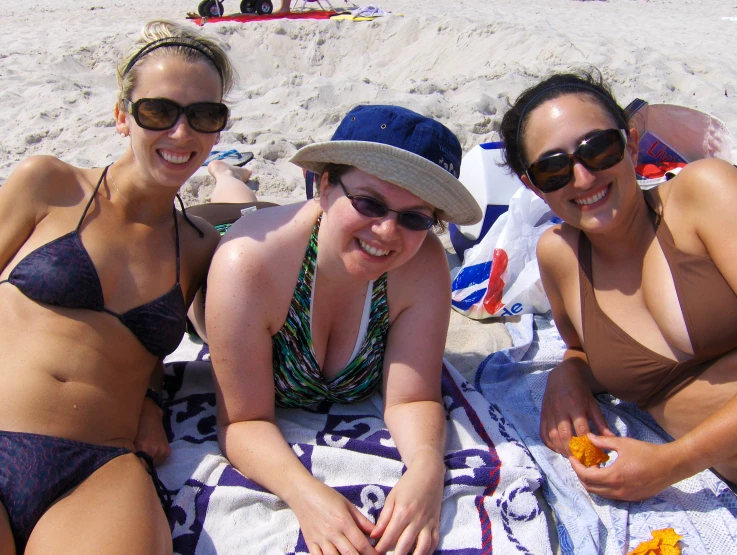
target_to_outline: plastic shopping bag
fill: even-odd
[[[508,211],[500,216],[494,223],[480,243],[465,252],[463,265],[454,277],[452,285],[452,305],[455,310],[473,319],[518,315],[525,313],[548,312],[550,306],[541,284],[536,255],[536,247],[539,237],[547,228],[559,222],[545,202],[527,188],[520,188],[511,198]]]

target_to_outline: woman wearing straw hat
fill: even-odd
[[[391,106],[358,106],[344,118],[331,141],[306,146],[291,161],[317,175],[319,198],[246,216],[231,228],[213,259],[206,313],[217,393],[218,433],[224,453],[238,470],[285,501],[294,510],[311,553],[378,553],[395,547],[395,553],[430,553],[436,547],[444,476],[445,415],[440,395],[440,375],[450,308],[450,279],[443,246],[429,229],[442,220],[465,224],[481,220],[481,210],[457,178],[462,150],[456,137],[443,125],[408,110]],[[294,454],[275,423],[275,406],[308,407],[320,402],[352,403],[366,398],[382,388],[385,421],[407,469],[388,497],[375,525],[344,497],[312,476]]]

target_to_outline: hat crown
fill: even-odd
[[[460,144],[455,135],[441,123],[401,107],[384,105],[363,105],[355,108],[346,115],[332,137],[332,141],[360,141],[384,144],[401,149],[422,157],[438,166],[456,178],[459,176],[462,152]]]

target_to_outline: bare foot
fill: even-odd
[[[251,170],[247,168],[234,166],[221,160],[216,160],[209,163],[207,167],[210,174],[217,182],[217,180],[227,176],[234,177],[244,183],[247,183],[252,174]]]
[[[290,13],[290,8],[291,0],[282,0],[282,4],[279,9],[274,13]]]

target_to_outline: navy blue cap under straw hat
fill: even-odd
[[[440,219],[462,225],[470,225],[482,219],[481,208],[466,188],[458,179],[461,163],[462,151],[459,141],[451,131],[439,122],[401,107],[385,105],[363,105],[352,109],[343,119],[330,141],[309,145],[299,150],[290,161],[319,175],[329,163],[353,166],[369,174],[404,188],[436,208]]]

